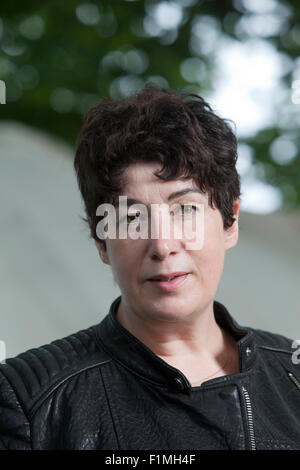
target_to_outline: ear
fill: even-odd
[[[237,198],[234,202],[233,207],[234,208],[235,220],[232,226],[227,229],[224,233],[225,239],[225,250],[227,250],[233,247],[237,244],[238,240],[239,230],[238,222],[239,214],[239,201]]]
[[[107,252],[106,245],[106,241],[105,244],[104,244],[99,241],[96,241],[95,239],[95,244],[100,256],[101,260],[106,264],[110,264],[110,261]]]

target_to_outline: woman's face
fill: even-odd
[[[178,321],[190,319],[208,307],[213,301],[218,287],[224,264],[225,252],[236,244],[238,239],[238,224],[236,220],[229,230],[224,231],[222,216],[218,209],[212,209],[208,204],[207,194],[202,194],[192,180],[163,181],[152,174],[161,167],[157,163],[139,163],[128,166],[125,175],[126,185],[123,189],[122,195],[139,201],[148,207],[149,221],[149,236],[145,238],[106,238],[106,251],[100,243],[96,244],[103,262],[111,265],[113,275],[121,291],[123,308],[143,318],[164,321]],[[157,236],[151,238],[150,222],[151,204],[167,204],[170,208],[173,204],[188,205],[187,215],[182,216],[183,224],[188,224],[195,215],[191,206],[196,204],[203,209],[201,221],[203,225],[203,244],[199,249],[186,249],[189,242],[183,229],[181,237],[172,235],[172,230],[167,238],[162,230],[167,217],[162,219],[153,218]],[[183,272],[188,273],[184,281],[174,289],[162,288],[162,283],[155,283],[149,279],[156,275]],[[169,195],[187,188],[194,188],[195,192],[190,192],[174,199],[168,200]],[[239,204],[237,200],[234,207],[236,218],[238,218]],[[128,202],[128,214],[136,214],[136,210],[131,210]],[[132,216],[127,219],[128,223],[137,220]],[[171,225],[178,222],[170,216]]]

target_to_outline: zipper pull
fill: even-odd
[[[300,391],[300,383],[297,378],[292,374],[294,373],[288,372],[288,375],[289,377],[293,382]]]

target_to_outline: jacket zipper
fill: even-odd
[[[290,372],[288,372],[288,375],[289,377],[293,382],[300,391],[300,383],[294,375]]]
[[[248,425],[250,441],[250,450],[256,450],[256,447],[254,434],[253,419],[252,408],[249,394],[247,390],[244,386],[242,386],[242,390],[245,401],[246,407],[246,412]]]

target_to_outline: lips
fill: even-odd
[[[166,293],[170,293],[178,291],[183,287],[189,278],[190,273],[183,272],[179,274],[177,272],[173,278],[171,275],[175,273],[170,273],[172,281],[168,279],[171,279],[166,277],[169,275],[158,275],[148,280],[151,288],[156,290],[156,292]],[[164,278],[161,280],[156,280],[156,278]]]
[[[171,272],[173,273],[159,274],[150,278],[149,280],[152,281],[168,281],[173,279],[174,278],[187,274],[187,272]]]

